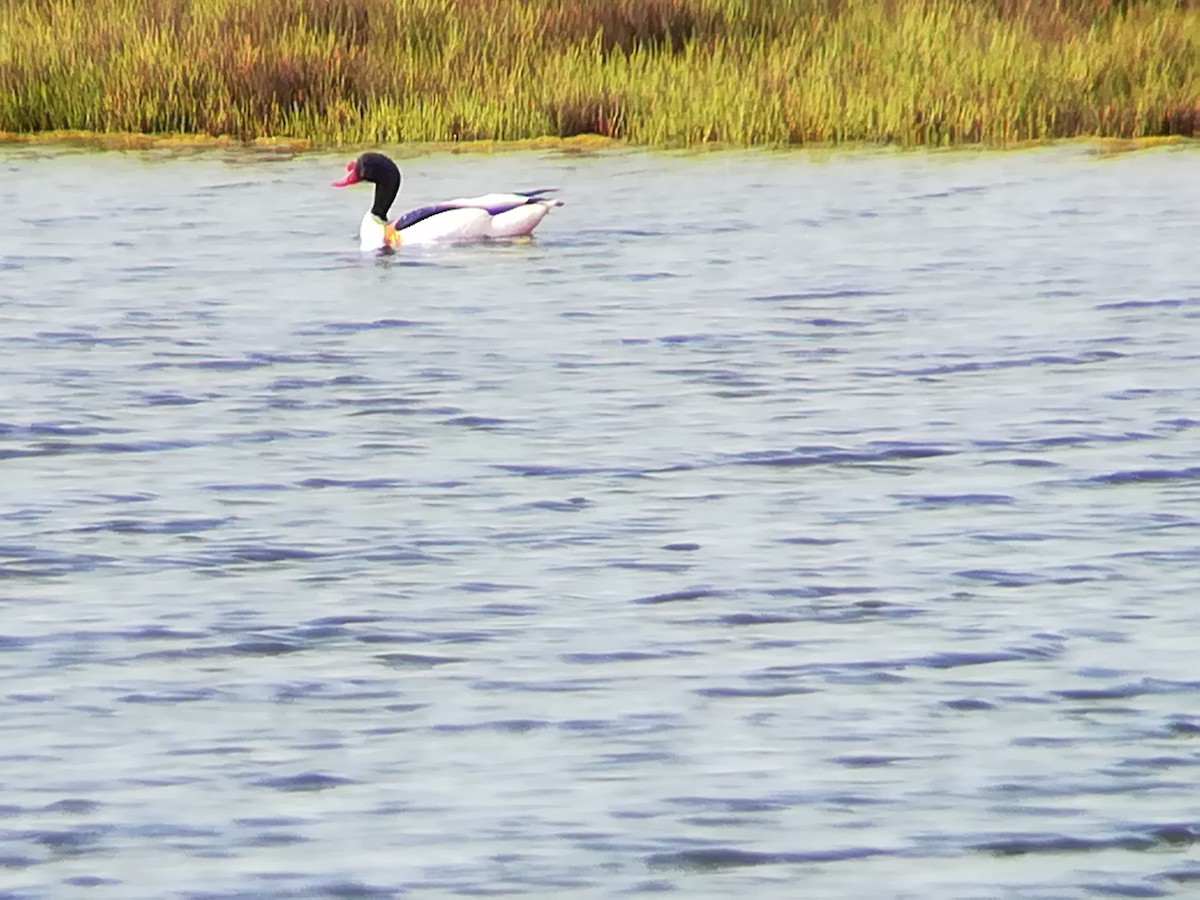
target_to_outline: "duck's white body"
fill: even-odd
[[[360,224],[360,249],[366,253],[408,245],[523,237],[530,234],[553,207],[561,205],[562,201],[544,196],[555,189],[546,188],[524,192],[494,193],[468,198],[459,198],[411,210],[394,221],[389,221],[388,211],[400,188],[401,174],[394,162],[382,154],[370,152],[347,164],[345,177],[333,185],[339,188],[364,181],[375,185],[374,203]]]
[[[562,204],[560,200],[514,193],[495,193],[469,198],[458,198],[410,212],[393,222],[383,222],[369,211],[364,215],[360,227],[360,250],[366,252],[409,245],[421,245],[522,237],[530,235],[551,209]],[[426,212],[430,213],[408,225],[403,224],[407,219]]]

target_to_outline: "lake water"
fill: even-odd
[[[0,893],[5,897],[186,898],[396,896],[956,897],[1185,896],[1200,889],[1200,272],[1196,254],[1200,159],[1193,147],[1099,157],[1077,146],[1005,153],[447,155],[401,160],[407,179],[395,212],[448,196],[557,184],[564,200],[527,243],[359,255],[355,236],[370,191],[330,189],[347,155],[96,153],[9,148],[0,152]]]

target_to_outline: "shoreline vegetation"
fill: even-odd
[[[512,145],[583,150],[623,144],[662,147],[827,145],[873,143],[901,146],[1010,146],[1066,138],[1150,139],[1195,137],[1200,116],[1200,2],[1196,0],[0,0],[0,141],[59,141],[121,147],[243,144],[278,149],[387,145],[488,149]]]

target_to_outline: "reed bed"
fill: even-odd
[[[528,139],[593,133],[642,145],[675,146],[715,142],[744,146],[866,141],[905,145],[992,144],[1075,136],[1195,135],[1200,104],[1200,0],[535,0],[0,0],[0,131],[227,135],[242,140],[284,136],[329,145]]]

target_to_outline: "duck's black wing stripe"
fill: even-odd
[[[405,213],[393,223],[396,230],[402,230],[440,213],[461,208],[450,204],[435,204],[414,209]]]

